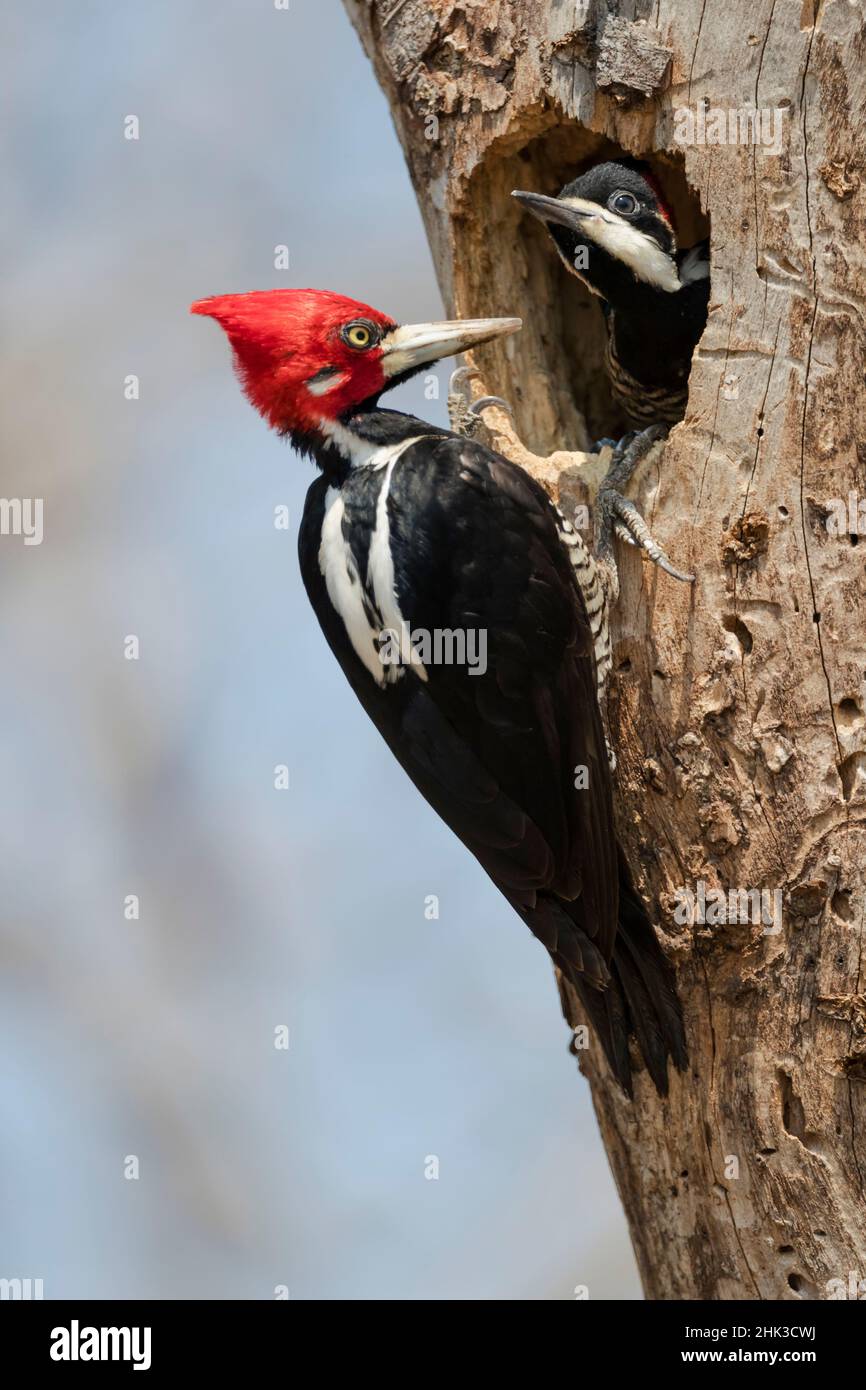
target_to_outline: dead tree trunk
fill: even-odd
[[[866,1279],[866,1005],[862,959],[866,870],[866,544],[866,429],[864,419],[866,31],[860,6],[839,0],[422,0],[344,0],[392,107],[449,309],[459,315],[521,314],[524,332],[478,353],[479,390],[510,398],[519,436],[538,456],[585,446],[587,435],[610,432],[610,403],[601,374],[601,316],[508,195],[515,186],[554,193],[583,160],[625,152],[651,159],[675,208],[684,245],[712,228],[712,293],[708,324],[694,360],[687,417],[632,490],[657,536],[676,563],[699,574],[691,593],[620,547],[623,591],[616,617],[611,719],[618,757],[618,818],[623,841],[677,974],[689,1032],[692,1069],[661,1102],[643,1074],[631,1104],[617,1091],[596,1048],[584,1064],[649,1298],[755,1299],[853,1297]],[[572,457],[528,458],[495,410],[484,415],[498,446],[534,468],[567,507],[580,497],[584,473]],[[779,150],[754,142],[746,121],[731,144],[713,112],[780,112]],[[712,889],[781,891],[782,912],[774,926],[753,922],[755,900],[714,898]],[[680,922],[686,889],[698,900],[704,884],[707,921]],[[697,120],[691,144],[675,140],[685,107]]]

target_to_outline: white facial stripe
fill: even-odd
[[[628,266],[637,278],[667,292],[676,292],[682,287],[673,258],[667,255],[655,241],[622,218],[597,204],[578,198],[562,199],[563,204],[586,214],[580,221],[580,232],[616,259]]]
[[[347,374],[335,369],[326,375],[318,376],[307,381],[307,388],[313,396],[322,396],[342,385],[347,379]]]

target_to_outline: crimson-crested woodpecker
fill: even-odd
[[[685,415],[691,359],[707,318],[710,284],[709,242],[703,241],[686,251],[678,251],[671,215],[647,166],[628,160],[598,164],[565,186],[555,198],[515,189],[513,196],[546,227],[565,266],[603,301],[607,322],[606,368],[613,394],[632,425],[675,424]]]
[[[482,444],[378,405],[381,394],[425,365],[520,328],[520,319],[498,319],[400,326],[384,314],[338,294],[311,290],[277,290],[206,298],[191,310],[215,318],[228,334],[243,390],[267,421],[322,470],[308,491],[298,542],[303,581],[323,633],[358,699],[419,791],[465,844],[556,962],[565,1016],[574,1028],[581,1022],[579,1001],[592,1021],[617,1079],[631,1092],[630,1033],[635,1035],[657,1089],[667,1091],[667,1058],[684,1067],[686,1046],[672,974],[628,875],[614,830],[610,772],[597,695],[594,643],[604,599],[584,543],[528,474]],[[413,641],[420,634],[486,633],[486,665],[436,664]],[[399,634],[401,660],[383,661],[383,637]]]

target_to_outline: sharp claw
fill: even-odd
[[[684,582],[694,582],[695,576],[676,568],[658,543],[653,538],[646,523],[632,502],[614,489],[603,489],[601,496],[605,500],[611,519],[611,529],[617,537],[644,550],[651,560],[670,576]]]
[[[603,521],[598,537],[598,556],[615,571],[610,539],[615,536],[627,543],[641,548],[665,573],[682,582],[694,583],[695,575],[677,569],[652,536],[646,523],[634,504],[623,495],[623,490],[639,463],[644,459],[654,445],[667,435],[666,426],[656,425],[644,430],[625,435],[616,445],[612,462],[599,490],[598,503]],[[614,584],[614,598],[619,587]]]
[[[669,575],[674,578],[680,581],[690,583],[694,583],[696,578],[695,574],[678,570],[667,558],[664,554],[664,552],[660,552],[659,556],[654,557],[655,563]]]
[[[509,403],[502,398],[495,396],[490,395],[483,396],[473,402],[469,407],[469,414],[477,416],[482,411],[489,406],[496,406],[507,412],[509,416],[513,419],[513,410]]]
[[[454,392],[458,387],[462,387],[464,382],[478,375],[478,370],[465,364],[456,368],[450,376],[448,389],[449,393]]]
[[[447,397],[448,411],[451,427],[455,433],[468,437],[472,437],[475,425],[475,418],[472,412],[470,391],[468,382],[479,375],[476,368],[466,365],[461,365],[452,372],[449,381]]]
[[[448,393],[448,406],[452,429],[457,433],[474,438],[474,432],[481,420],[481,412],[489,406],[495,406],[505,411],[513,421],[514,416],[510,404],[501,397],[486,395],[472,402],[467,384],[470,380],[479,376],[479,372],[474,367],[460,366],[453,371],[449,380]]]

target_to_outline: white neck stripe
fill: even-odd
[[[352,468],[370,467],[381,468],[397,458],[410,445],[424,436],[414,436],[389,444],[382,444],[364,439],[339,422],[322,418],[320,422],[321,431]]]

